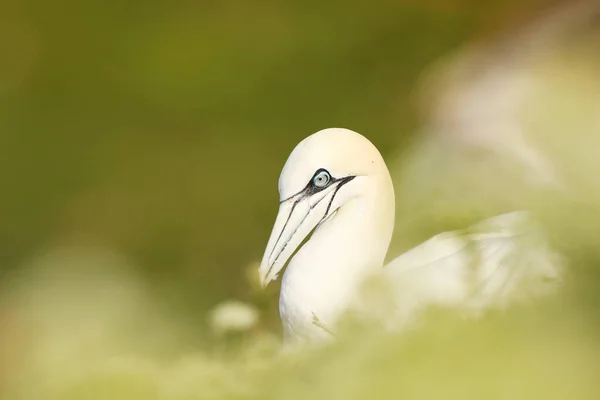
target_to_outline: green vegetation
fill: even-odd
[[[597,337],[600,303],[598,234],[600,191],[596,176],[598,139],[591,139],[598,104],[597,71],[581,60],[593,52],[573,48],[555,69],[537,65],[540,84],[538,111],[528,119],[545,146],[571,185],[567,194],[537,193],[526,198],[572,267],[562,296],[535,305],[489,315],[481,321],[466,321],[434,310],[426,326],[399,337],[351,326],[331,348],[280,355],[276,284],[263,294],[253,279],[277,210],[277,178],[286,157],[300,138],[325,127],[344,126],[365,134],[382,150],[398,183],[398,224],[394,254],[442,230],[465,225],[488,211],[507,206],[489,193],[508,193],[499,181],[492,192],[464,196],[479,181],[455,183],[461,169],[436,176],[414,174],[411,181],[398,166],[420,123],[413,102],[414,87],[426,66],[469,40],[481,38],[520,18],[543,1],[480,1],[273,2],[145,2],[7,1],[0,3],[0,264],[3,286],[0,308],[0,399],[294,399],[499,398],[589,399],[597,398],[600,357]],[[260,311],[260,325],[247,332],[225,335],[210,330],[206,322],[209,309],[231,297],[254,304]]]

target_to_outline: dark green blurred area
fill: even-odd
[[[5,274],[24,265],[32,255],[54,245],[94,245],[107,247],[128,256],[167,302],[185,306],[198,315],[221,299],[251,296],[243,269],[261,257],[277,208],[277,179],[284,161],[298,140],[322,128],[342,125],[367,135],[386,155],[406,145],[418,123],[411,101],[411,91],[421,71],[434,60],[463,43],[503,27],[545,2],[453,0],[419,1],[248,2],[218,1],[190,2],[133,1],[123,2],[29,1],[1,2],[0,7],[0,267]]]

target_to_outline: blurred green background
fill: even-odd
[[[367,135],[386,155],[403,147],[417,125],[411,97],[414,83],[425,66],[464,42],[490,35],[524,18],[546,2],[445,0],[421,1],[311,1],[299,2],[277,1],[124,1],[4,1],[0,5],[0,178],[2,193],[0,204],[0,266],[3,274],[19,268],[32,254],[55,245],[102,245],[129,256],[165,300],[188,308],[197,316],[222,299],[249,296],[243,268],[261,257],[277,209],[277,177],[289,153],[300,139],[325,127],[344,126]]]
[[[0,2],[0,268],[3,286],[0,320],[0,395],[12,399],[138,398],[143,399],[242,398],[364,398],[369,395],[414,398],[415,393],[463,398],[473,389],[479,398],[535,398],[549,382],[561,388],[545,392],[545,398],[594,398],[590,384],[598,383],[598,346],[588,333],[598,317],[597,227],[600,191],[585,191],[595,181],[592,145],[585,165],[573,163],[587,145],[571,148],[564,164],[573,176],[588,170],[563,210],[578,222],[553,232],[584,275],[586,307],[572,311],[562,299],[548,306],[558,314],[546,320],[533,311],[516,312],[517,330],[495,315],[486,326],[461,325],[444,320],[398,346],[391,338],[366,335],[358,347],[343,343],[334,350],[289,363],[265,361],[273,343],[257,341],[234,357],[214,343],[204,348],[197,343],[206,337],[206,312],[224,300],[236,298],[258,306],[268,330],[278,331],[277,287],[259,293],[250,276],[263,253],[278,207],[277,179],[288,154],[301,139],[323,128],[337,126],[356,130],[372,140],[388,160],[399,155],[417,137],[423,116],[416,108],[415,89],[424,71],[439,59],[466,44],[501,36],[526,23],[547,6],[569,0],[297,1],[83,1],[4,0]],[[419,241],[447,226],[449,221],[435,221],[435,211],[420,205],[421,198],[397,192],[401,207],[429,215],[434,226],[418,226],[419,219],[400,219],[400,232],[416,231]],[[576,99],[590,81],[569,79],[584,74],[575,63],[566,62],[558,88]],[[556,129],[556,138],[595,109],[571,108],[571,118],[532,126],[541,131]],[[552,86],[539,104],[537,117],[566,109]],[[163,363],[160,356],[195,353],[180,364]],[[548,145],[559,152],[564,148],[559,140]],[[112,354],[133,356],[114,363]],[[495,363],[478,356],[488,350]],[[551,82],[557,70],[547,69]]]

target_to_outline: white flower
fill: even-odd
[[[246,303],[234,300],[229,300],[219,304],[210,312],[209,321],[211,327],[216,333],[221,334],[230,331],[245,331],[250,329],[257,324],[259,317],[257,309],[251,305]]]

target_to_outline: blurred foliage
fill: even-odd
[[[302,399],[309,397],[320,399],[456,398],[517,399],[543,398],[554,399],[594,399],[597,394],[599,373],[597,335],[588,313],[574,306],[572,295],[568,294],[529,306],[512,309],[510,313],[490,313],[484,318],[471,321],[433,310],[426,325],[400,335],[386,335],[375,329],[349,324],[330,347],[278,352],[278,341],[271,335],[259,334],[228,348],[185,345],[188,332],[181,331],[171,317],[156,312],[155,300],[128,277],[120,272],[121,262],[112,255],[88,250],[82,253],[64,252],[43,257],[39,262],[68,264],[59,273],[64,282],[58,286],[48,277],[24,279],[11,298],[11,304],[21,318],[12,322],[13,331],[2,329],[3,341],[12,343],[2,358],[4,383],[0,388],[0,398],[13,399]],[[4,313],[3,322],[11,317]]]

